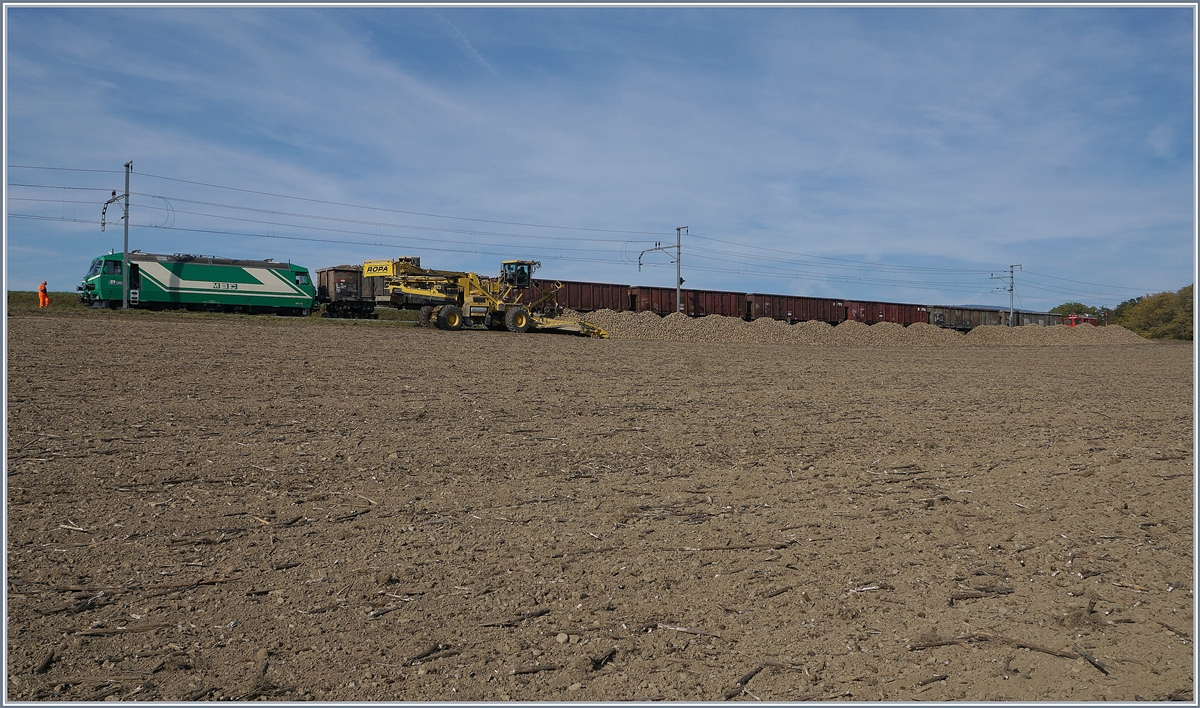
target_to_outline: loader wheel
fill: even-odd
[[[438,328],[451,331],[455,331],[461,329],[464,323],[462,314],[458,307],[454,305],[445,305],[440,308],[436,318]]]
[[[530,326],[530,318],[527,310],[522,307],[516,307],[506,311],[504,318],[505,325],[509,332],[522,333],[527,332]]]
[[[428,327],[430,324],[432,315],[434,308],[431,306],[424,306],[419,309],[417,320],[417,326],[422,327]]]

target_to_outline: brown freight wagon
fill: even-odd
[[[833,324],[840,323],[846,319],[846,308],[843,301],[837,299],[763,294],[747,294],[748,319],[768,318],[793,323],[803,321],[818,320]]]
[[[733,292],[684,289],[679,292],[681,311],[690,317],[701,317],[709,315],[718,315],[741,318],[746,316],[746,298],[744,293]],[[676,290],[672,288],[664,288],[640,286],[629,288],[631,308],[639,312],[647,311],[662,315],[676,312]]]
[[[966,332],[978,326],[995,326],[1004,324],[1008,314],[992,309],[962,308],[955,307],[929,306],[928,311],[929,323],[941,327]]]
[[[926,307],[921,305],[875,302],[854,301],[844,301],[846,309],[846,319],[871,324],[882,322],[890,322],[905,325],[928,321],[928,312]]]
[[[745,294],[725,291],[690,290],[681,292],[683,312],[691,317],[701,317],[709,315],[717,315],[741,318],[745,317],[746,303]]]
[[[1059,314],[1045,313],[1023,312],[1018,311],[1014,313],[1017,326],[1035,325],[1046,326],[1063,325],[1063,316]]]
[[[552,290],[560,283],[562,287],[557,292],[554,299],[548,302],[551,308],[557,303],[558,307],[579,312],[589,312],[602,309],[607,309],[620,312],[630,310],[629,285],[571,281],[560,281],[545,279],[533,279],[530,288],[518,292],[518,302],[530,303],[538,301],[543,295]]]
[[[376,319],[374,312],[377,296],[388,297],[388,293],[383,286],[385,278],[371,277],[363,277],[363,265],[341,265],[317,270],[317,301],[325,305],[322,317]]]

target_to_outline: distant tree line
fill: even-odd
[[[1054,314],[1085,314],[1097,317],[1101,324],[1113,324],[1125,327],[1144,337],[1158,339],[1193,340],[1193,285],[1189,285],[1176,292],[1165,292],[1137,297],[1123,302],[1115,308],[1092,307],[1076,302],[1065,303],[1050,310]]]

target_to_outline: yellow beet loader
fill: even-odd
[[[562,332],[607,339],[608,333],[599,327],[583,321],[573,321],[535,314],[531,311],[555,296],[552,289],[536,302],[519,304],[516,297],[531,286],[533,272],[541,266],[540,261],[504,260],[498,276],[490,278],[473,273],[427,269],[421,267],[419,258],[402,257],[394,260],[376,260],[363,262],[363,276],[382,278],[386,294],[377,297],[377,304],[418,311],[418,324],[451,331],[479,326],[519,333],[530,331]]]

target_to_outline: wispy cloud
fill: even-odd
[[[496,77],[500,77],[499,73],[475,48],[463,32],[455,25],[441,14],[435,11],[430,12],[445,27],[449,30],[457,46],[474,62]]]
[[[668,283],[674,269],[637,269],[622,259],[620,242],[591,261],[584,232],[507,227],[283,200],[152,180],[148,173],[335,202],[504,221],[655,233],[665,240],[683,223],[695,234],[734,242],[743,256],[761,248],[915,265],[996,268],[1018,261],[1043,272],[1065,267],[1080,280],[1179,287],[1191,278],[1191,14],[1077,9],[544,9],[286,9],[10,9],[8,114],[10,163],[113,168],[135,159],[134,191],[284,212],[288,209],[351,221],[304,232],[324,239],[391,244],[375,247],[137,229],[139,247],[293,258],[314,267],[435,247],[433,242],[397,238],[438,236],[446,250],[427,251],[434,262],[491,271],[498,259],[480,246],[493,236],[413,230],[408,226],[557,235],[543,253],[533,239],[508,238],[512,255],[543,254],[554,277]],[[783,278],[747,259],[707,262],[685,250],[685,278],[697,287],[808,292],[891,299],[899,286]],[[52,232],[67,248],[61,278],[77,278],[98,245],[112,242],[90,225],[9,220],[10,263],[32,274],[19,247]],[[253,224],[182,213],[180,226],[253,230]],[[903,299],[954,301],[959,293],[931,282]],[[119,187],[120,175],[99,175],[88,186]],[[1064,266],[1063,248],[1089,252]],[[284,220],[269,212],[267,229],[279,233]]]

